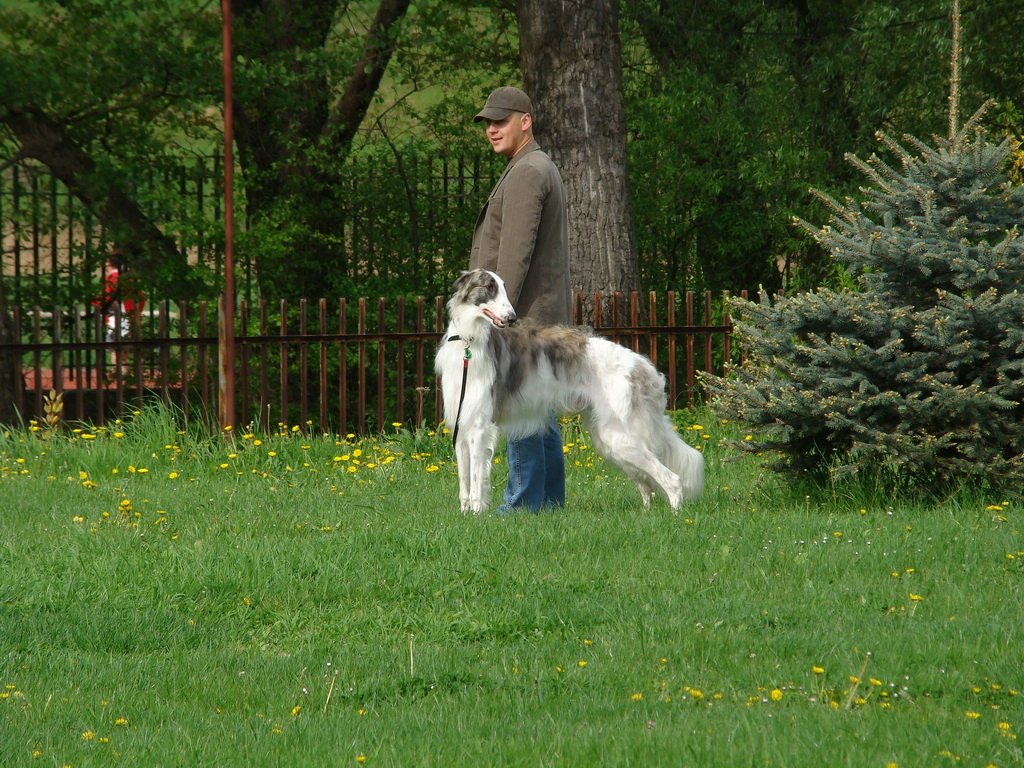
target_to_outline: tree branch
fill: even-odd
[[[352,76],[345,91],[331,108],[323,131],[324,137],[331,137],[335,144],[346,146],[350,143],[363,119],[378,88],[394,49],[389,37],[390,30],[405,13],[412,0],[382,0],[366,35],[363,53],[354,67]]]

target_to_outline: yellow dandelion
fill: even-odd
[[[770,692],[770,696],[771,700],[777,702],[782,700],[783,697],[783,693],[780,689],[776,688]]]
[[[922,601],[925,599],[923,596],[912,593],[909,593],[909,599],[913,601]]]
[[[826,670],[822,667],[818,666],[812,666],[812,673],[816,675],[820,675],[824,673],[825,671]]]
[[[976,720],[980,718],[980,713],[973,711],[965,712],[965,716],[969,719]]]
[[[300,714],[302,710],[302,706],[300,705],[296,705],[291,711],[291,713],[292,717],[296,717]]]
[[[577,662],[578,667],[582,668],[587,666],[588,662],[585,660],[581,660]]]
[[[639,692],[636,692],[631,695],[631,700],[636,702],[644,700],[643,699],[643,694]]]

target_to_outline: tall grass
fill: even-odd
[[[662,502],[645,511],[626,480],[602,464],[575,423],[567,424],[568,505],[557,513],[499,518],[458,513],[455,469],[447,434],[398,432],[367,439],[309,436],[285,426],[271,434],[180,434],[172,413],[147,408],[123,425],[42,439],[31,429],[0,435],[0,760],[4,765],[383,766],[785,765],[812,766],[1021,766],[1023,635],[1020,509],[1016,502],[963,495],[929,506],[855,488],[807,493],[747,459],[733,462],[719,440],[742,435],[703,412],[679,415],[680,431],[706,454],[708,489],[676,516]],[[500,462],[495,471],[496,498],[504,479]]]

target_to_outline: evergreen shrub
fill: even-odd
[[[876,136],[899,158],[898,168],[873,154],[866,162],[852,155],[847,157],[870,181],[860,202],[815,193],[834,210],[828,225],[818,228],[798,220],[849,272],[853,287],[839,291],[822,288],[792,296],[771,296],[762,290],[757,302],[730,299],[746,361],[729,376],[707,378],[716,413],[760,429],[764,439],[742,443],[744,450],[773,452],[776,469],[806,473],[819,480],[847,472],[871,472],[895,481],[898,486],[936,493],[966,484],[1018,491],[1024,484],[1024,244],[1019,231],[1024,211],[1024,187],[1013,185],[1005,175],[1016,144],[1009,140],[993,145],[980,125],[984,107],[948,139],[934,137],[934,147],[905,134],[906,148],[881,132]]]

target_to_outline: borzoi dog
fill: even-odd
[[[703,488],[703,455],[680,439],[666,413],[664,378],[647,358],[611,341],[591,335],[584,329],[557,326],[545,327],[524,322],[519,324],[500,276],[480,269],[463,273],[454,284],[448,306],[450,322],[435,358],[435,371],[441,378],[445,418],[454,435],[462,511],[485,511],[490,498],[490,472],[499,427],[514,438],[535,434],[547,429],[552,412],[581,411],[598,454],[625,472],[635,482],[646,508],[656,488],[661,488],[674,511],[682,501],[697,497]]]

